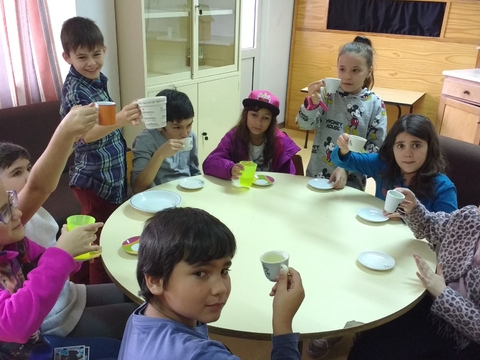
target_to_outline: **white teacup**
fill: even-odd
[[[184,147],[182,150],[185,151],[191,151],[193,148],[193,138],[191,137],[187,137],[179,140],[183,143]]]
[[[349,135],[348,147],[350,151],[357,152],[362,152],[364,146],[367,140],[364,138],[354,135]]]
[[[139,107],[142,114],[142,122],[144,122],[147,129],[156,129],[165,127],[167,122],[166,117],[166,103],[167,101],[165,96],[159,96],[155,97],[143,98],[136,101],[136,102]]]
[[[329,77],[325,78],[324,77],[323,81],[325,85],[326,92],[332,94],[336,92],[341,82],[341,80],[337,78],[327,78]]]
[[[384,208],[386,212],[392,213],[396,212],[396,209],[405,198],[404,194],[398,191],[394,190],[388,190],[386,198]]]
[[[289,260],[289,256],[288,252],[275,250],[276,251],[270,251],[263,254],[260,258],[265,275],[270,281],[275,281],[276,277],[280,274],[280,269],[284,268],[284,272],[288,274],[289,270],[288,266]]]

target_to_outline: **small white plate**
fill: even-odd
[[[363,208],[358,211],[357,215],[363,219],[372,222],[383,222],[388,220],[389,218],[384,215],[383,214],[383,210],[375,208]]]
[[[194,189],[199,189],[204,187],[204,181],[200,179],[194,178],[184,178],[179,181],[179,185],[184,188],[187,189],[193,190]]]
[[[138,210],[153,213],[169,208],[176,207],[181,203],[182,199],[177,193],[171,191],[163,190],[153,190],[135,194],[130,200],[131,206]]]
[[[387,254],[380,251],[364,251],[358,255],[357,260],[364,266],[371,269],[376,270],[383,271],[391,269],[395,266],[395,262],[394,258]]]
[[[329,179],[319,178],[313,178],[307,183],[311,186],[316,189],[323,190],[333,189],[333,183],[329,183]]]

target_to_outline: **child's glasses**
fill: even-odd
[[[6,225],[9,223],[12,217],[13,209],[18,207],[18,199],[17,192],[14,190],[10,190],[12,191],[7,191],[8,197],[8,203],[5,209],[1,212],[0,217],[0,221],[1,221]]]

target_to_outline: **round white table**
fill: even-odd
[[[346,323],[353,320],[364,324],[350,330],[356,332],[377,326],[398,317],[417,303],[425,292],[416,276],[416,266],[411,254],[418,253],[433,267],[435,263],[435,254],[424,240],[416,240],[408,227],[398,220],[375,223],[363,220],[357,214],[358,210],[365,207],[383,208],[383,201],[363,192],[348,187],[341,190],[317,190],[307,185],[310,178],[276,173],[268,173],[276,180],[272,186],[244,188],[235,187],[232,182],[201,175],[197,177],[204,180],[205,186],[198,190],[185,190],[175,181],[152,188],[173,191],[182,196],[181,207],[196,207],[204,209],[224,222],[233,232],[237,241],[237,250],[230,273],[232,285],[231,294],[219,320],[209,326],[212,333],[254,339],[268,340],[271,336],[272,298],[268,295],[273,284],[265,278],[259,258],[262,253],[271,250],[284,250],[290,253],[290,265],[301,273],[306,296],[294,319],[293,328],[304,339],[341,334]],[[141,234],[144,223],[152,214],[136,210],[127,201],[114,212],[103,227],[101,242],[103,248],[102,257],[107,270],[113,280],[130,297],[141,304],[136,274],[137,256],[125,253],[120,244],[128,238]],[[396,261],[395,267],[387,271],[377,271],[366,268],[357,261],[357,256],[364,250],[378,250],[391,255]]]

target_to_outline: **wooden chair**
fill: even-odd
[[[302,157],[299,155],[297,154],[293,156],[292,160],[295,166],[295,167],[296,170],[295,175],[299,175],[304,176],[304,169]]]
[[[447,159],[448,165],[446,174],[455,185],[457,189],[458,207],[460,208],[469,205],[480,205],[480,192],[477,187],[480,181],[480,149],[479,145],[469,143],[439,135],[440,144],[443,156]]]

